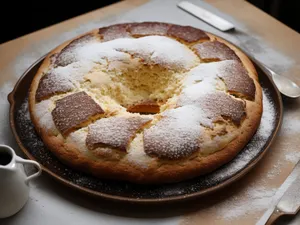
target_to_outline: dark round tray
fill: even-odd
[[[237,156],[235,159],[213,172],[212,173],[189,180],[177,183],[160,185],[140,185],[127,182],[99,179],[84,173],[74,170],[60,162],[45,146],[40,138],[37,134],[31,121],[29,115],[27,98],[30,84],[44,57],[42,57],[26,71],[16,84],[14,90],[9,94],[8,99],[10,103],[10,122],[11,128],[18,144],[27,157],[40,163],[44,171],[62,183],[70,187],[89,194],[107,199],[129,202],[140,203],[155,203],[185,200],[199,197],[220,189],[236,181],[247,173],[257,164],[267,151],[275,138],[281,125],[283,109],[281,96],[270,77],[262,67],[255,62],[253,62],[259,75],[259,79],[265,93],[269,96],[269,100],[275,111],[275,120],[272,126],[272,132],[261,137],[257,132],[251,140]]]

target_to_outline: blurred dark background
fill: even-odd
[[[95,1],[83,0],[76,2],[75,0],[71,1],[62,1],[64,0],[57,1],[53,0],[49,1],[35,1],[31,0],[17,1],[12,1],[3,0],[1,5],[0,12],[1,29],[0,36],[0,43],[2,43],[32,32],[60,22],[71,18],[91,11],[120,1],[121,0],[99,0]],[[287,25],[298,32],[300,32],[300,0],[246,0]]]
[[[285,24],[299,33],[300,31],[300,1],[298,0],[246,0],[249,2],[264,11],[278,20]]]
[[[2,43],[16,38],[35,31],[60,22],[103,7],[121,1],[119,0],[74,0],[70,1],[64,0],[25,0],[2,0],[0,8],[0,43]]]

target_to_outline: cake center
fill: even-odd
[[[187,71],[199,64],[199,60],[195,53],[179,42],[170,38],[159,36],[149,36],[135,39],[129,38],[122,38],[102,43],[93,43],[85,46],[78,50],[81,56],[85,56],[84,60],[92,61],[94,64],[93,68],[84,78],[89,80],[92,88],[96,88],[97,96],[106,96],[131,112],[135,113],[156,113],[160,112],[160,107],[166,103],[171,98],[180,92],[180,87]]]
[[[159,113],[162,105],[166,104],[169,99],[179,94],[181,90],[182,83],[186,74],[185,72],[178,72],[173,70],[167,69],[160,65],[148,65],[141,62],[140,59],[133,59],[132,64],[124,66],[122,70],[118,72],[114,71],[109,71],[103,72],[99,66],[94,68],[92,72],[86,75],[86,79],[89,80],[92,87],[97,89],[97,95],[104,95],[109,97],[125,108],[128,112],[146,114],[150,114]]]

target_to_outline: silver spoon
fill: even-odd
[[[264,69],[268,71],[272,78],[272,79],[274,82],[279,91],[284,95],[291,98],[296,98],[300,97],[300,87],[294,82],[288,78],[282,75],[280,75],[275,72],[269,68],[269,67],[255,59],[255,57],[253,56],[251,56],[252,60],[264,67]]]
[[[288,78],[282,75],[280,75],[276,73],[269,68],[265,66],[266,71],[267,69],[272,76],[272,78],[278,89],[281,93],[288,97],[295,98],[300,97],[300,87],[294,82]]]

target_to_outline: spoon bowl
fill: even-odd
[[[300,97],[300,87],[295,83],[286,77],[281,75],[279,75],[275,73],[273,73],[272,76],[272,78],[277,87],[280,92],[286,96],[293,98],[295,98]]]
[[[296,98],[300,97],[300,88],[297,84],[287,77],[282,75],[277,74],[277,73],[272,70],[266,65],[257,60],[253,55],[249,54],[249,57],[259,65],[260,65],[269,73],[272,78],[273,81],[278,89],[280,93],[287,97],[292,98]]]
[[[292,98],[296,98],[300,97],[300,88],[297,84],[287,77],[276,73],[265,65],[261,63],[264,67],[270,74],[276,86],[281,93],[286,96]]]

